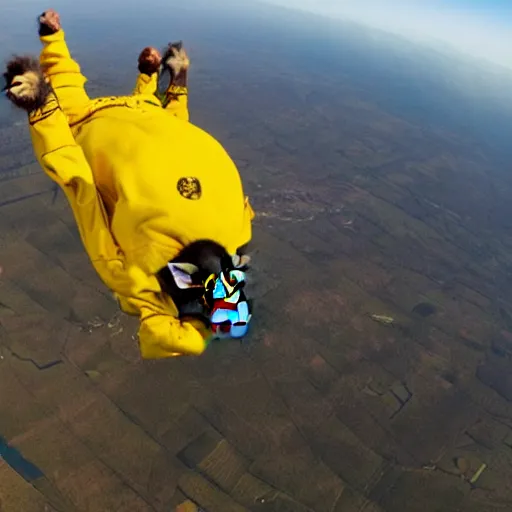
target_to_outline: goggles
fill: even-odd
[[[250,305],[243,291],[246,283],[246,275],[245,270],[249,261],[248,257],[233,256],[230,262],[225,264],[224,270],[217,274],[212,274],[203,282],[194,282],[192,276],[198,268],[193,265],[182,263],[169,263],[168,266],[179,289],[203,288],[204,294],[201,301],[208,314],[213,335],[211,339],[218,339],[241,338],[247,335],[249,323],[252,317]]]
[[[213,274],[205,281],[205,300],[211,312],[210,317],[211,326],[213,334],[213,339],[242,338],[247,334],[250,321],[252,317],[249,302],[248,302],[243,289],[246,283],[246,275],[243,270],[235,269],[222,271],[220,274]]]

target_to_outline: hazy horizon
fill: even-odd
[[[182,40],[190,56],[189,99],[190,122],[220,142],[240,172],[241,182],[255,212],[248,297],[254,301],[254,322],[247,340],[213,342],[202,356],[142,362],[137,341],[138,319],[120,313],[111,292],[99,280],[87,256],[66,196],[36,163],[26,113],[4,100],[0,104],[1,235],[0,240],[0,509],[4,511],[169,512],[194,504],[206,511],[264,511],[495,512],[512,503],[512,275],[512,74],[509,70],[434,47],[351,21],[340,21],[255,0],[189,0],[185,3],[156,0],[150,5],[122,1],[0,0],[3,62],[14,53],[39,54],[37,15],[50,6],[60,11],[69,49],[89,82],[85,85],[91,98],[131,94],[136,81],[138,54],[149,44],[163,49],[169,41]],[[176,135],[152,150],[161,172],[193,174],[197,159],[177,159],[202,152],[201,145],[191,145],[186,127],[169,120]],[[118,137],[111,146],[118,158],[136,166],[139,145],[123,140],[129,117],[144,125],[133,100],[106,112]],[[104,151],[90,162],[93,176],[114,172]],[[219,196],[214,216],[229,197],[211,188],[216,168],[204,161],[212,176],[204,186]],[[88,125],[87,145],[95,141],[94,123],[103,123],[91,113],[80,122]],[[144,188],[159,187],[148,173],[139,180]],[[145,201],[133,201],[133,209],[143,208]]]
[[[351,20],[414,40],[437,45],[446,45],[448,49],[459,51],[480,59],[484,59],[512,69],[512,4],[501,0],[489,0],[485,1],[473,0],[391,0],[387,2],[375,0],[262,0],[266,3],[309,12],[329,17]]]

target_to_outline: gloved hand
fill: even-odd
[[[43,74],[37,59],[27,56],[16,56],[8,62],[6,71],[3,75],[6,84],[4,89],[8,98],[13,104],[29,113],[44,106],[52,90],[50,85]]]
[[[39,16],[39,36],[45,36],[53,34],[61,30],[61,26],[60,17],[58,13],[53,9],[49,9]]]
[[[181,42],[170,43],[167,48],[164,54],[163,61],[165,68],[169,70],[171,77],[170,85],[181,87],[187,87],[187,76],[190,65],[190,60]]]
[[[158,71],[161,65],[162,61],[162,57],[159,51],[152,47],[148,47],[143,50],[139,56],[138,61],[138,66],[139,72],[150,76]]]

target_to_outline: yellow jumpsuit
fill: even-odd
[[[188,121],[187,90],[183,88],[169,88],[164,106],[156,96],[157,76],[139,75],[133,96],[89,99],[84,88],[86,81],[78,64],[70,57],[63,30],[41,38],[43,45],[40,63],[54,90],[44,107],[29,115],[30,131],[36,157],[45,171],[63,190],[72,209],[86,251],[100,278],[114,293],[123,311],[140,317],[139,341],[142,358],[162,358],[184,354],[197,355],[203,353],[210,333],[203,323],[196,319],[180,318],[175,304],[162,292],[155,274],[186,245],[199,239],[209,239],[223,245],[231,255],[250,240],[253,212],[243,190],[239,174],[233,162],[218,142]]]

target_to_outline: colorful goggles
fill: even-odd
[[[211,311],[210,317],[211,327],[213,334],[213,339],[242,338],[247,334],[250,321],[252,317],[249,304],[244,293],[243,289],[246,283],[246,276],[244,271],[235,269],[223,271],[219,274],[213,274],[206,280],[205,285],[206,292],[205,299],[209,306]]]

